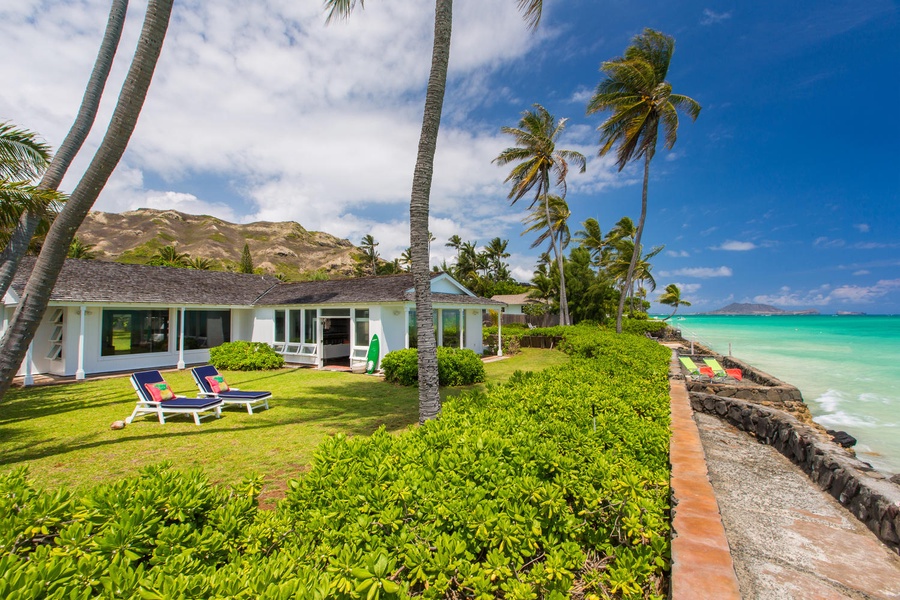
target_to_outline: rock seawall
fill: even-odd
[[[743,399],[692,391],[690,399],[693,410],[715,415],[752,434],[760,441],[772,446],[796,464],[822,489],[829,493],[846,507],[884,543],[900,555],[900,487],[866,463],[855,458],[834,443],[822,439],[819,430],[782,410]]]

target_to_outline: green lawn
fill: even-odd
[[[318,443],[332,434],[367,435],[383,425],[390,431],[401,431],[418,421],[417,389],[398,387],[369,376],[307,369],[287,369],[268,372],[224,372],[229,384],[244,389],[273,391],[270,409],[250,415],[235,406],[224,410],[222,419],[206,419],[199,428],[189,416],[174,416],[163,426],[153,417],[142,417],[121,431],[110,430],[111,422],[125,419],[133,410],[136,397],[127,377],[10,390],[0,408],[0,472],[26,464],[39,487],[77,489],[135,474],[142,466],[168,460],[181,470],[201,466],[214,482],[232,483],[253,472],[266,475],[268,500],[280,496],[287,480],[305,471]],[[538,370],[568,361],[568,357],[557,351],[525,349],[518,356],[486,364],[488,383],[503,383],[515,370]],[[197,391],[188,370],[163,374],[177,393],[192,395]],[[442,390],[444,397],[481,386]]]

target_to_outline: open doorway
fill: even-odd
[[[322,317],[322,349],[323,367],[350,367],[351,342],[350,337],[350,317]]]

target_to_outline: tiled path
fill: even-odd
[[[672,421],[671,458],[672,467],[673,525],[671,598],[692,600],[744,598],[748,600],[855,599],[900,599],[900,559],[829,495],[821,490],[799,469],[774,449],[712,416],[692,413],[683,380],[677,377],[670,379]],[[681,373],[677,363],[672,363],[670,374]]]

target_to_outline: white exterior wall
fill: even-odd
[[[380,320],[379,324],[380,328],[379,337],[381,341],[381,359],[389,352],[406,348],[407,316],[407,307],[400,304],[380,307]]]
[[[275,328],[274,318],[275,314],[275,308],[258,308],[253,311],[252,335],[248,340],[256,342],[262,342],[270,344],[274,342]]]

